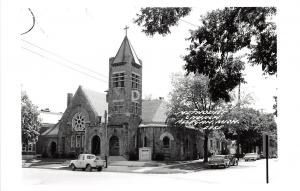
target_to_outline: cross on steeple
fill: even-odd
[[[124,29],[125,30],[125,34],[127,37],[127,30],[130,28],[126,25]]]

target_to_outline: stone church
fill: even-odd
[[[151,100],[142,100],[142,72],[143,66],[142,61],[137,56],[126,34],[116,55],[109,59],[109,90],[105,93],[101,93],[79,86],[74,95],[69,93],[67,97],[67,107],[59,122],[41,134],[37,146],[37,152],[45,156],[56,157],[74,157],[81,153],[91,153],[102,156],[119,156],[128,160],[137,160],[142,149],[146,149],[150,155],[149,160],[184,160],[195,159],[203,156],[203,134],[192,128],[179,128],[172,126],[167,114],[168,110],[166,101],[162,98]],[[209,148],[215,148],[224,149],[224,139],[220,135],[218,142],[211,137],[209,143]],[[213,147],[213,140],[216,146]]]

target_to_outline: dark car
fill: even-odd
[[[236,155],[230,154],[228,155],[227,155],[230,161],[230,165],[233,166],[237,165],[236,166],[239,164],[238,163],[238,159],[234,156]]]
[[[219,167],[221,166],[225,168],[229,167],[230,165],[230,161],[228,156],[226,155],[215,155],[213,156],[209,159],[208,164],[211,168],[215,167]]]

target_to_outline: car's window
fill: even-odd
[[[211,157],[213,159],[223,159],[225,157],[223,156],[217,156],[219,155]]]
[[[244,156],[257,156],[257,154],[253,153],[249,153]]]
[[[92,155],[88,155],[87,158],[88,159],[94,159],[96,157]]]

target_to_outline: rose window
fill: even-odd
[[[72,126],[75,131],[84,131],[85,129],[85,118],[82,113],[76,113],[73,118],[72,121]]]

